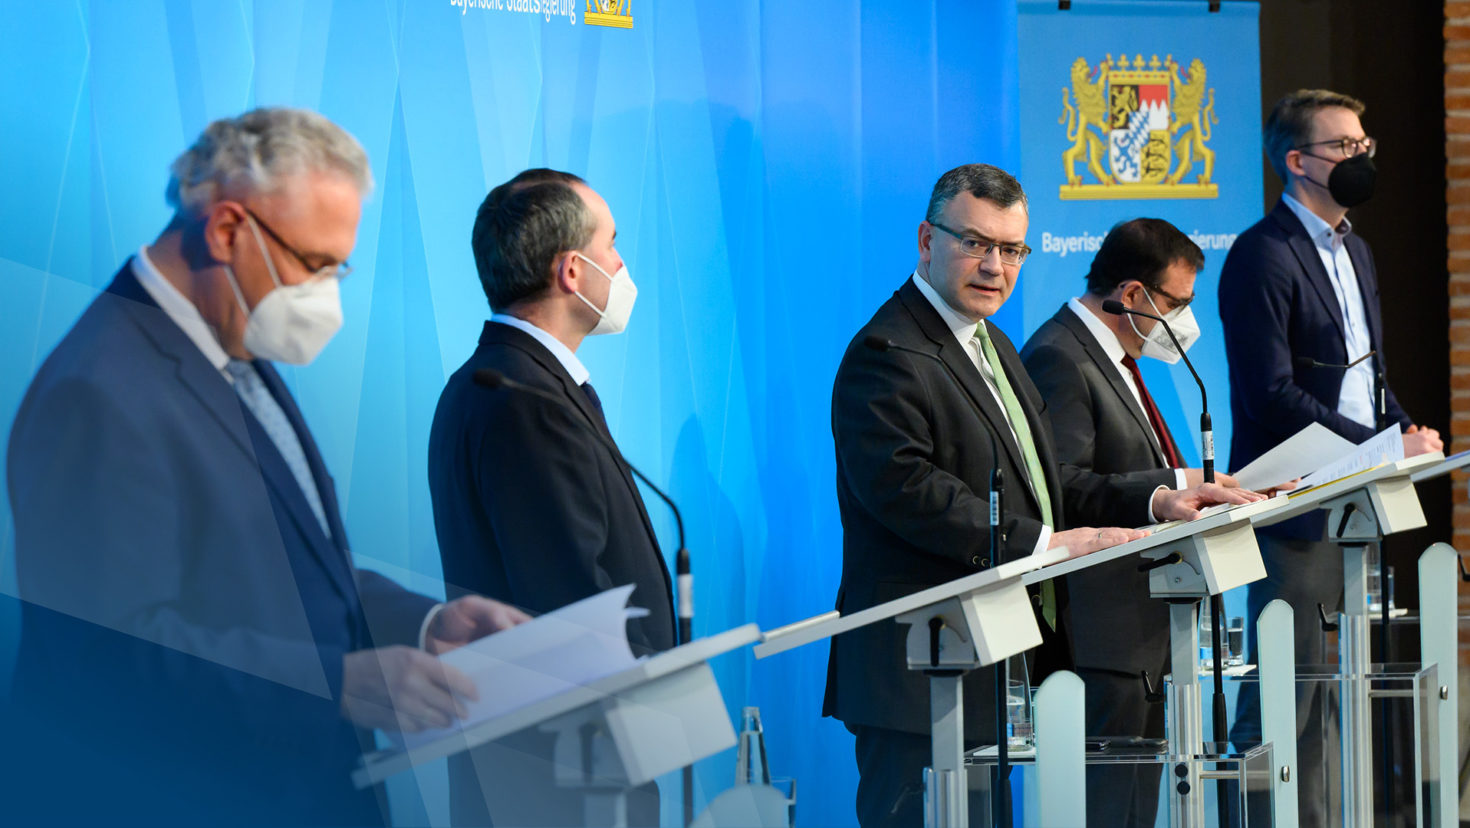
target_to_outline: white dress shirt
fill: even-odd
[[[1146,422],[1148,422],[1147,408],[1143,403],[1141,393],[1131,372],[1121,362],[1127,354],[1113,330],[1107,326],[1099,316],[1080,302],[1079,298],[1071,298],[1068,303],[1068,308],[1079,317],[1088,331],[1103,350],[1114,370],[1130,390]],[[1181,490],[1187,487],[1185,469],[1175,469],[1176,488]],[[1160,445],[1160,435],[1154,434],[1155,444]]]
[[[1322,261],[1342,313],[1345,333],[1346,362],[1352,362],[1372,350],[1371,335],[1368,327],[1363,299],[1353,264],[1345,246],[1345,238],[1351,231],[1351,224],[1346,218],[1334,228],[1287,193],[1281,198],[1303,224]],[[1375,379],[1373,360],[1366,360],[1344,372],[1337,411],[1343,416],[1370,428],[1376,424],[1375,407],[1373,402]]]

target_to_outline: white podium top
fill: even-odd
[[[1270,498],[1259,502],[1229,506],[1219,506],[1207,508],[1200,517],[1192,521],[1174,521],[1153,527],[1148,536],[1087,555],[1066,560],[1031,572],[1024,577],[1025,583],[1031,584],[1061,576],[1167,545],[1196,534],[1247,522],[1254,523],[1260,516],[1285,507],[1284,498]]]
[[[1285,499],[1289,505],[1285,508],[1263,515],[1253,523],[1257,526],[1268,526],[1322,508],[1325,502],[1351,493],[1369,484],[1399,477],[1408,477],[1417,471],[1430,468],[1443,462],[1445,457],[1437,452],[1404,459],[1396,462],[1382,465],[1297,493],[1288,493],[1272,500]]]
[[[1437,478],[1470,465],[1470,451],[1465,451],[1450,456],[1435,465],[1415,471],[1411,476],[1411,480],[1416,483]]]
[[[834,611],[766,632],[761,643],[754,648],[756,659],[763,658],[874,623],[1010,580],[1019,578],[1033,569],[1064,560],[1067,554],[1066,549],[1054,549],[1037,553],[875,606],[843,617]]]
[[[694,666],[758,640],[761,635],[757,624],[747,624],[709,637],[700,639],[638,662],[634,667],[479,723],[412,749],[379,751],[364,755],[362,767],[353,772],[353,780],[360,788],[377,783],[422,763],[447,757],[566,714],[637,686]]]

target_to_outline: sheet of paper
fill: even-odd
[[[1264,490],[1317,471],[1355,451],[1354,444],[1318,423],[1312,423],[1233,474],[1242,488]]]
[[[1305,489],[1335,480],[1385,464],[1404,459],[1402,433],[1399,424],[1393,424],[1378,434],[1356,447],[1346,455],[1338,458],[1303,478],[1299,488]]]
[[[395,736],[394,741],[411,749],[459,729],[495,717],[632,667],[636,662],[627,639],[626,619],[646,615],[646,610],[626,607],[634,588],[627,584],[566,606],[505,631],[491,635],[442,655],[441,660],[465,673],[475,683],[480,699],[466,703],[468,717],[452,727]]]

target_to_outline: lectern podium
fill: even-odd
[[[964,716],[960,683],[966,671],[996,663],[1041,644],[1041,636],[1021,576],[1040,566],[1067,559],[1065,548],[1036,554],[845,616],[834,611],[767,632],[754,651],[758,659],[875,623],[897,622],[908,624],[907,661],[909,669],[926,672],[930,682],[932,765],[926,773],[925,824],[931,828],[968,828],[968,793],[963,761]]]
[[[1339,661],[1344,684],[1339,714],[1341,723],[1344,825],[1370,824],[1373,819],[1373,771],[1370,696],[1367,678],[1371,663],[1369,630],[1368,571],[1368,548],[1379,543],[1387,535],[1425,526],[1425,520],[1412,479],[1413,474],[1442,462],[1444,456],[1436,452],[1385,464],[1302,492],[1286,495],[1288,506],[1256,520],[1257,526],[1265,526],[1318,509],[1327,509],[1327,539],[1341,546],[1344,575],[1344,604],[1338,631]],[[1299,612],[1310,612],[1314,608],[1294,608]]]
[[[750,624],[698,640],[637,663],[634,667],[468,727],[412,749],[380,751],[365,756],[352,781],[362,789],[419,764],[452,755],[531,727],[555,733],[555,765],[558,785],[582,791],[587,826],[626,826],[626,791],[735,745],[736,737],[708,660],[759,640],[758,626]]]
[[[1147,537],[1031,572],[1023,579],[1030,584],[1134,555],[1151,560],[1150,589],[1152,597],[1170,602],[1170,660],[1174,691],[1168,726],[1170,752],[1184,757],[1204,751],[1202,701],[1198,669],[1199,649],[1198,606],[1202,599],[1266,577],[1253,529],[1253,520],[1286,508],[1283,498],[1276,498],[1245,505],[1207,509],[1197,520],[1160,525]],[[1189,761],[1179,763],[1171,780],[1170,809],[1171,825],[1193,828],[1204,825],[1204,797],[1201,785],[1202,762]]]

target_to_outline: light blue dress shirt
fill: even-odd
[[[1370,351],[1373,347],[1363,299],[1354,267],[1345,245],[1346,236],[1351,232],[1351,225],[1346,218],[1335,228],[1286,193],[1281,198],[1305,227],[1322,261],[1337,300],[1345,330],[1346,362],[1352,362]],[[1370,428],[1376,424],[1375,407],[1373,402],[1375,381],[1374,360],[1367,360],[1344,372],[1337,411],[1343,416]]]

